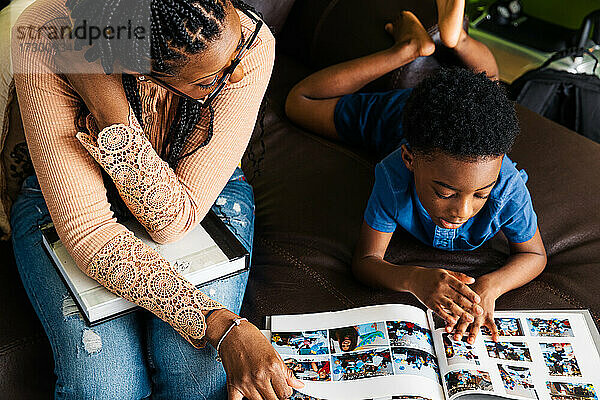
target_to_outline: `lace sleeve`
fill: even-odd
[[[160,230],[171,223],[179,212],[187,195],[174,172],[158,155],[146,137],[135,116],[130,106],[128,125],[120,124],[110,125],[99,132],[94,119],[90,113],[87,117],[86,122],[88,132],[77,132],[77,138],[93,157],[105,170],[113,180],[123,200],[133,214],[151,235]]]
[[[169,324],[196,348],[200,348],[204,346],[203,336],[206,328],[204,316],[201,311],[224,308],[221,304],[209,298],[183,277],[163,258],[155,251],[146,245],[128,230],[117,235],[104,246],[93,258],[87,269],[86,274],[96,280],[112,292],[148,310]]]

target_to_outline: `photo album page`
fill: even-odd
[[[472,346],[463,340],[457,341],[445,332],[443,322],[431,313],[410,305],[390,304],[340,311],[310,314],[274,316],[270,320],[270,333],[271,343],[281,356],[284,362],[306,386],[291,398],[297,400],[330,399],[359,400],[372,399],[453,400],[461,396],[488,397],[496,396],[519,400],[597,400],[600,386],[600,356],[586,318],[581,311],[553,313],[542,311],[520,312],[495,312],[495,320],[499,333],[499,341],[493,342],[489,332],[484,328]]]
[[[385,305],[366,307],[343,311],[289,316],[272,316],[271,321],[271,342],[286,364],[306,386],[300,392],[318,399],[369,399],[392,396],[399,393],[399,387],[404,395],[422,397],[431,400],[444,400],[444,395],[427,315],[422,309],[406,305]]]
[[[497,311],[494,320],[500,336],[497,342],[492,341],[489,330],[485,327],[472,346],[464,340],[456,341],[443,328],[443,323],[428,312],[431,326],[437,327],[433,333],[445,392],[448,400],[467,394],[490,394],[514,399],[567,400],[597,400],[600,386],[600,358],[584,316],[575,312],[554,313],[530,311],[524,312]]]

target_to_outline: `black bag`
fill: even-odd
[[[511,96],[518,103],[534,111],[595,141],[600,143],[600,79],[596,75],[576,74],[565,71],[559,71],[545,68],[552,62],[564,57],[591,52],[580,49],[569,49],[558,53],[547,61],[540,67],[526,73],[513,82],[510,87]],[[596,60],[595,71],[598,61],[596,57],[592,55]]]
[[[513,82],[510,86],[510,92],[513,99],[518,103],[530,109],[595,141],[600,143],[600,79],[595,74],[598,63],[598,58],[588,50],[591,38],[591,43],[600,44],[600,9],[587,15],[584,19],[579,31],[579,38],[575,47],[569,48],[556,53],[539,67],[526,73]],[[591,75],[570,73],[566,71],[559,71],[546,68],[553,62],[569,57],[583,57],[586,53],[596,61]]]

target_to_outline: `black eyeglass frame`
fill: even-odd
[[[253,33],[243,46],[231,63],[224,71],[222,76],[216,84],[217,86],[207,95],[202,99],[197,99],[193,98],[161,80],[151,75],[150,76],[161,85],[174,93],[191,101],[199,103],[201,108],[207,108],[211,104],[221,91],[241,61],[246,52],[254,43],[264,23],[250,11],[245,9],[240,10],[251,19],[256,25]]]

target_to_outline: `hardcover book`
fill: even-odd
[[[462,398],[502,398],[520,400],[598,400],[600,385],[600,336],[588,310],[532,311],[496,311],[494,320],[501,336],[497,342],[492,341],[489,330],[484,329],[472,345],[463,340],[455,341],[452,334],[445,333],[444,323],[431,312],[407,305],[380,305],[336,312],[271,317],[268,321],[271,343],[294,374],[305,383],[305,387],[291,397],[296,400],[331,399],[357,400],[374,399],[451,400]]]
[[[168,261],[188,280],[197,287],[219,279],[223,279],[245,271],[249,266],[249,254],[239,241],[216,215],[211,210],[202,222],[193,230],[189,232],[180,240],[167,244],[158,244],[152,240],[141,224],[134,219],[122,223],[146,244],[155,250]],[[82,272],[64,246],[57,234],[54,225],[50,223],[40,227],[42,234],[42,243],[64,281],[87,324],[92,326],[140,308],[135,304],[114,294]]]

